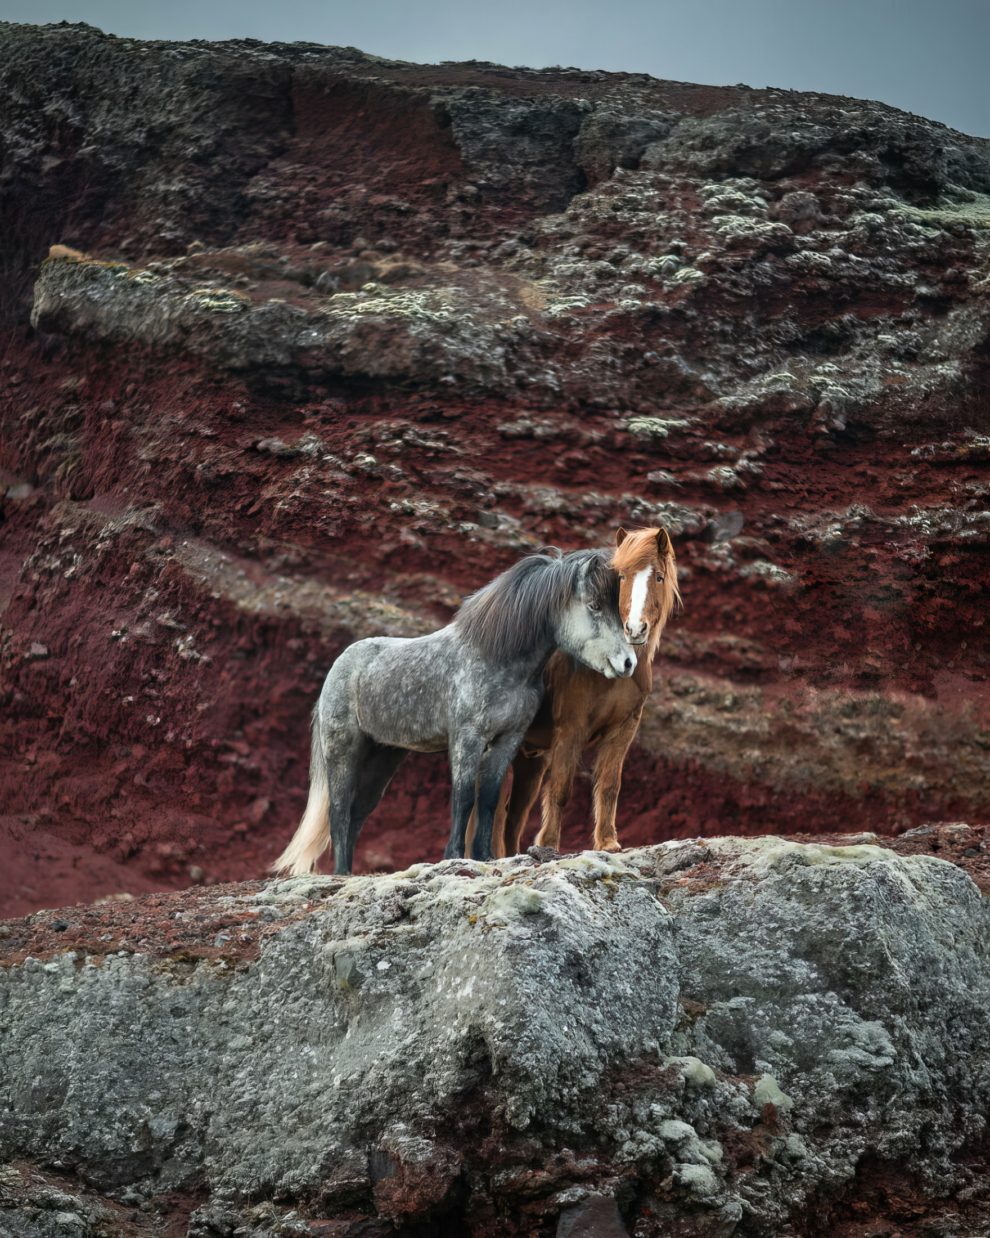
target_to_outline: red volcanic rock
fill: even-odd
[[[657,692],[625,776],[619,828],[626,843],[721,832],[899,830],[936,818],[986,818],[990,716],[985,594],[990,581],[988,143],[875,103],[789,91],[702,87],[625,74],[467,65],[418,66],[315,45],[141,43],[67,25],[5,28],[0,49],[5,342],[0,380],[0,907],[11,913],[107,894],[260,876],[291,834],[305,799],[308,715],[330,661],[356,635],[417,632],[445,621],[461,597],[532,546],[606,544],[616,524],[665,523],[678,547],[685,603],[661,649]],[[412,757],[360,839],[358,864],[368,870],[439,857],[447,828],[445,761]],[[586,789],[579,785],[566,837],[570,847],[588,838]]]

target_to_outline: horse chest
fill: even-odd
[[[475,719],[480,729],[491,734],[498,734],[525,729],[531,722],[539,707],[543,692],[538,685],[505,682],[491,685],[491,690],[484,694],[484,699],[477,699]]]
[[[558,726],[569,726],[583,732],[587,743],[598,742],[604,734],[622,725],[643,706],[644,694],[634,680],[619,680],[603,683],[594,694],[585,693],[580,702],[581,707],[572,709],[569,714],[558,709]],[[566,708],[567,702],[560,702]]]
[[[602,698],[588,720],[589,731],[593,740],[597,740],[606,732],[622,725],[642,706],[643,694],[631,683],[623,682],[622,689]]]

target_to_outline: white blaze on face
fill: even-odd
[[[633,581],[631,594],[630,611],[626,624],[629,631],[634,633],[638,631],[643,619],[643,613],[647,598],[649,580],[654,571],[653,566],[647,566],[636,573]]]

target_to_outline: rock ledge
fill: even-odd
[[[0,1069],[0,1153],[17,1163],[0,1177],[0,1206],[16,1234],[162,1233],[181,1216],[190,1233],[475,1234],[772,1234],[834,1232],[870,1173],[906,1174],[933,1200],[969,1217],[990,1180],[972,1165],[990,1100],[990,999],[987,908],[974,882],[956,865],[851,839],[837,846],[770,838],[679,841],[613,855],[523,856],[489,865],[457,860],[376,877],[295,879],[229,886],[33,916],[4,926],[0,1011],[6,1042]],[[73,1178],[65,1190],[39,1177],[40,1166]],[[957,1234],[986,1232],[983,1214],[954,1228]]]

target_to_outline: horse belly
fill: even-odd
[[[552,742],[554,727],[554,720],[552,710],[552,703],[548,695],[540,705],[525,734],[524,745],[532,751],[545,751],[549,749]]]
[[[448,747],[448,733],[439,710],[416,712],[396,712],[392,707],[393,702],[385,701],[372,702],[364,701],[359,714],[362,731],[380,744],[424,752],[445,751]]]
[[[405,665],[388,666],[386,658],[379,659],[362,674],[356,697],[357,716],[361,730],[379,744],[425,752],[445,751],[448,747],[448,711],[445,686],[434,674],[422,673],[428,668],[417,665],[417,659],[408,656]]]

